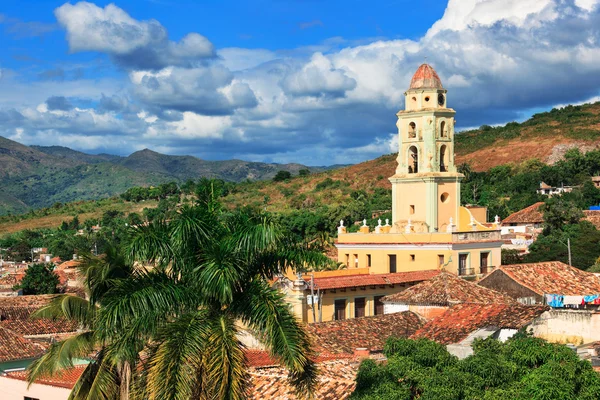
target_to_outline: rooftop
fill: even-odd
[[[543,215],[540,208],[544,205],[544,202],[538,202],[525,208],[510,215],[503,220],[502,219],[502,224],[516,223],[523,224],[532,223],[530,224],[542,223],[544,222]]]
[[[441,81],[438,75],[434,69],[428,64],[424,63],[425,64],[420,65],[415,73],[412,78],[409,89],[423,89],[428,88],[443,89]]]
[[[500,303],[511,304],[515,302],[513,299],[497,291],[483,287],[461,278],[449,272],[443,271],[438,275],[426,281],[420,283],[401,292],[384,297],[382,301],[386,303],[415,304],[449,305],[463,303],[500,304]]]
[[[0,326],[0,363],[4,362],[28,359],[36,358],[43,354],[45,350],[45,346],[24,338],[4,327]]]
[[[474,331],[485,328],[508,329],[520,329],[528,325],[536,318],[550,308],[546,306],[526,306],[518,304],[459,304],[452,307],[442,315],[431,320],[411,336],[411,338],[427,338],[443,344],[453,344],[458,343],[465,339]]]
[[[366,348],[372,351],[381,351],[387,339],[392,336],[399,337],[408,337],[423,326],[423,322],[417,314],[409,311],[399,313],[389,314],[309,324],[306,328],[313,339],[313,348],[317,354],[341,354],[352,355],[357,348]]]
[[[600,294],[600,278],[592,273],[581,270],[558,261],[546,262],[524,264],[506,265],[498,267],[484,278],[480,280],[479,284],[485,284],[485,281],[496,274],[505,274],[512,279],[521,285],[531,290],[539,295],[549,294],[572,295],[587,295]]]
[[[419,282],[429,279],[438,274],[439,270],[427,270],[423,271],[418,271],[367,275],[369,274],[362,274],[330,277],[314,278],[315,287],[322,290],[333,289],[337,289],[375,285],[388,285],[404,283]],[[310,284],[310,278],[305,278],[306,282]]]
[[[62,371],[53,377],[41,378],[35,381],[35,383],[40,384],[63,388],[72,389],[79,378],[87,366],[88,365],[77,365],[72,368],[66,369]],[[27,371],[15,371],[6,373],[7,377],[19,380],[26,381],[27,379]]]
[[[345,400],[351,395],[355,388],[355,382],[359,361],[354,359],[346,359],[342,360],[335,360],[318,363],[319,373],[315,394],[315,398],[322,400]],[[287,369],[280,367],[275,368],[252,368],[248,371],[250,376],[249,383],[249,399],[261,400],[265,399],[274,400],[294,400],[298,399],[289,383],[289,377]]]

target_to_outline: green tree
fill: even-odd
[[[299,176],[304,177],[310,175],[310,170],[308,169],[300,169],[298,173],[299,173]]]
[[[53,272],[54,264],[36,264],[29,265],[21,282],[13,288],[18,289],[22,289],[24,295],[54,294],[58,292],[59,277]]]
[[[84,398],[96,390],[113,395],[127,393],[133,398],[185,399],[196,398],[243,399],[246,379],[243,347],[238,338],[238,322],[242,323],[253,331],[266,348],[288,368],[292,384],[301,392],[309,392],[315,384],[316,369],[312,361],[308,337],[288,306],[282,293],[270,287],[268,281],[288,267],[298,269],[308,265],[326,263],[326,258],[321,253],[309,250],[303,243],[296,243],[270,216],[245,210],[232,213],[223,213],[221,207],[183,207],[169,223],[159,218],[148,225],[132,228],[127,254],[131,264],[135,261],[154,268],[137,270],[129,275],[108,279],[100,268],[97,274],[85,273],[92,308],[81,305],[72,311],[59,304],[47,313],[82,318],[89,323],[91,339],[83,345],[54,345],[48,356],[31,367],[30,380],[44,373],[55,373],[62,367],[71,365],[74,359],[82,356],[83,350],[99,349],[85,373],[85,381],[74,392],[74,399]]]
[[[287,180],[292,178],[292,176],[290,172],[289,171],[279,170],[273,178],[274,183],[275,182],[279,182]]]

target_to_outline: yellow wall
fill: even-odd
[[[334,292],[327,290],[322,296],[322,322],[334,320],[334,301],[340,299],[346,299],[346,319],[355,318],[354,298],[366,297],[365,316],[370,316],[374,315],[374,297],[384,295],[394,294],[404,290],[411,285],[405,284],[401,285],[393,285],[394,287],[387,285],[384,287],[378,286],[375,288],[368,286],[364,290],[359,288],[351,289],[338,289]],[[314,322],[313,317],[312,306],[308,305],[306,313],[306,321],[310,323]],[[319,313],[317,307],[315,310],[317,320],[319,320]]]

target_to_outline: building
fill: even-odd
[[[576,186],[566,186],[562,185],[559,187],[555,187],[548,185],[544,182],[540,182],[540,187],[536,191],[536,193],[550,197],[554,196],[555,195],[560,195],[564,193],[568,193],[572,191]]]
[[[515,300],[504,294],[468,281],[446,271],[440,273],[427,281],[422,282],[403,291],[387,296],[382,299],[384,306],[384,313],[388,314],[406,311],[412,311],[427,319],[433,318],[442,315],[453,305],[466,303],[475,304],[516,304]]]
[[[422,64],[416,72],[405,95],[405,109],[397,113],[398,140],[399,144],[398,163],[394,176],[389,178],[392,185],[392,222],[381,223],[371,232],[365,223],[358,233],[347,233],[342,221],[338,231],[338,261],[356,269],[367,269],[370,274],[380,274],[424,270],[445,266],[446,270],[461,276],[474,278],[488,272],[495,266],[500,265],[500,248],[502,244],[498,222],[488,225],[485,220],[485,210],[473,210],[460,206],[460,188],[463,175],[457,172],[454,162],[454,110],[448,107],[447,93],[434,69],[429,64]]]
[[[472,344],[475,339],[482,339],[490,337],[503,341],[513,336],[518,330],[531,326],[535,320],[547,311],[549,307],[545,306],[526,306],[518,304],[479,304],[466,303],[453,306],[442,315],[428,322],[411,336],[412,339],[425,338],[447,345],[448,351],[460,358],[464,358],[472,354]]]

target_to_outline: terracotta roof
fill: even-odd
[[[0,326],[10,330],[17,334],[24,336],[57,335],[55,334],[69,333],[77,331],[77,324],[63,319],[55,320],[44,318],[29,318],[25,319],[14,319],[2,321],[0,322]]]
[[[386,274],[373,274],[369,275],[365,274],[342,276],[314,278],[315,287],[322,290],[331,289],[336,289],[374,285],[387,285],[403,283],[418,282],[429,279],[438,274],[439,270],[426,270],[422,271],[403,272]],[[310,279],[306,277],[306,282],[309,283]]]
[[[57,295],[49,294],[47,295],[29,295],[23,296],[1,297],[0,300],[0,313],[3,308],[8,307],[41,307],[49,303],[51,299]]]
[[[356,348],[366,348],[373,352],[382,350],[386,340],[391,336],[402,337],[408,337],[422,326],[423,322],[418,315],[409,311],[405,312],[325,322],[306,325],[306,329],[313,339],[313,348],[317,354],[353,354]]]
[[[72,389],[77,381],[84,371],[87,365],[77,365],[75,367],[63,370],[55,376],[48,378],[40,378],[34,382],[38,384],[46,385],[63,388]],[[7,377],[19,380],[26,381],[27,379],[27,371],[15,371],[6,373]]]
[[[68,260],[58,265],[55,270],[61,270],[74,268],[78,267],[81,263],[80,261],[76,260]]]
[[[415,89],[430,88],[443,89],[441,81],[438,75],[434,69],[428,64],[425,63],[420,66],[412,77],[409,89]]]
[[[1,326],[0,327],[0,363],[4,362],[35,358],[40,356],[45,351],[45,347],[40,344],[24,338]]]
[[[444,271],[438,275],[428,280],[411,287],[401,292],[386,296],[381,300],[385,303],[416,304],[447,305],[463,303],[498,304],[500,303],[511,304],[515,302],[512,298],[494,290],[483,287],[468,281],[448,272]]]
[[[0,286],[11,286],[11,287],[21,282],[25,274],[21,272],[22,273],[10,273],[1,277],[0,280]]]
[[[355,388],[356,382],[355,382],[359,361],[353,359],[351,360],[337,360],[324,362],[318,364],[319,372],[318,381],[315,393],[315,398],[322,400],[345,400],[351,395]],[[262,400],[266,399],[273,400],[294,400],[299,399],[294,393],[293,389],[289,383],[288,371],[284,368],[262,368],[249,370],[249,399]]]
[[[525,224],[528,223],[544,223],[543,215],[540,208],[544,205],[544,202],[538,202],[525,208],[510,215],[502,221],[502,224],[515,223]]]
[[[500,266],[478,282],[483,285],[492,276],[496,276],[495,274],[505,274],[521,285],[531,290],[539,295],[548,294],[573,295],[587,295],[600,294],[600,278],[592,273],[581,270],[558,261],[546,262],[524,264],[520,264]]]
[[[546,306],[526,306],[518,304],[459,304],[452,307],[442,315],[433,319],[411,336],[411,338],[427,338],[443,344],[452,344],[460,342],[479,329],[492,328],[520,329],[528,325],[536,318],[550,308]]]

